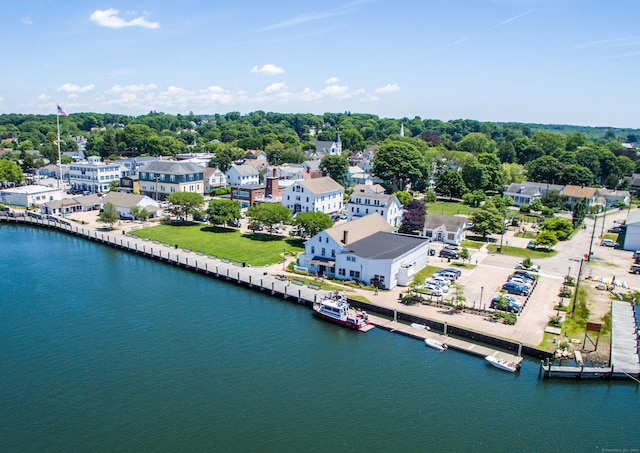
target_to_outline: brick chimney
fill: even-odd
[[[279,185],[279,180],[277,177],[273,176],[274,177],[268,177],[266,181],[266,195],[271,197],[276,198],[281,196],[281,193]]]

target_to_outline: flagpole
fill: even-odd
[[[57,123],[57,140],[58,160],[59,172],[58,187],[59,191],[61,189],[62,181],[62,169],[61,158],[60,135],[60,128],[59,117],[60,115],[59,108],[58,106],[56,115]]]

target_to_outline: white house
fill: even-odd
[[[635,209],[630,211],[627,217],[626,224],[626,231],[624,237],[624,242],[621,247],[625,250],[631,250],[633,251],[640,250],[640,209]]]
[[[227,182],[231,187],[243,186],[246,185],[259,184],[259,172],[252,164],[244,164],[242,165],[232,165],[230,169],[226,172]]]
[[[426,237],[432,240],[454,245],[459,245],[462,240],[466,237],[466,233],[467,217],[452,216],[435,214],[427,214],[423,234]]]
[[[628,205],[630,200],[630,191],[601,188],[598,191],[599,201],[602,205],[610,207],[616,205]]]
[[[319,211],[328,214],[335,213],[341,211],[343,207],[343,200],[344,188],[330,177],[323,177],[309,180],[299,180],[287,187],[282,192],[282,205],[288,207],[292,213]]]
[[[382,193],[370,193],[354,190],[347,204],[347,219],[351,220],[358,217],[362,217],[374,212],[379,214],[384,218],[386,222],[395,227],[399,226],[401,222],[403,209],[401,204],[395,195],[390,195]]]
[[[369,285],[375,279],[383,288],[390,289],[398,285],[407,286],[418,271],[427,264],[429,240],[423,237],[393,233],[393,229],[380,215],[372,214],[346,223],[340,224],[319,233],[305,242],[305,252],[299,256],[298,265],[312,273],[342,280],[357,280]]]
[[[60,190],[55,188],[37,185],[28,185],[8,189],[0,190],[0,203],[9,205],[29,207],[35,205],[42,205],[44,203],[62,199],[62,194]]]
[[[102,198],[103,204],[112,203],[120,215],[131,215],[131,207],[136,206],[146,209],[149,213],[151,218],[162,216],[162,210],[159,203],[148,196],[142,195],[132,194],[124,192],[110,192]]]
[[[218,168],[214,168],[206,167],[203,172],[204,184],[204,193],[206,194],[210,193],[214,189],[220,187],[225,187],[227,184],[227,178],[224,172],[223,172]]]
[[[110,183],[113,181],[119,181],[122,175],[121,164],[117,163],[108,164],[101,162],[101,158],[97,156],[90,156],[85,163],[74,163],[69,165],[69,182],[72,189],[94,193],[107,193],[110,189]]]
[[[524,204],[530,204],[534,199],[539,198],[548,193],[549,191],[554,190],[562,193],[564,186],[552,184],[533,182],[522,182],[520,183],[514,183],[510,184],[506,191],[502,192],[504,196],[510,196],[513,200],[514,206],[520,206]]]

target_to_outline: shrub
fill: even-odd
[[[520,212],[525,213],[530,213],[530,206],[527,204],[523,204],[521,205],[520,206]]]
[[[517,316],[513,313],[506,313],[501,317],[503,317],[503,321],[505,325],[513,325],[515,324],[517,320]]]

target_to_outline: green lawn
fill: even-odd
[[[540,258],[546,258],[554,256],[557,252],[554,250],[549,251],[539,250],[533,250],[525,248],[516,247],[512,246],[503,246],[502,249],[503,254],[508,255],[515,256],[523,258],[529,258],[533,259]],[[499,244],[489,244],[488,249],[490,253],[497,253],[498,248],[500,247]]]
[[[478,208],[472,208],[467,205],[463,203],[457,202],[448,202],[438,201],[440,202],[427,203],[427,213],[449,215],[465,215],[470,216]]]
[[[142,238],[147,237],[151,240],[156,240],[162,243],[177,244],[179,248],[189,248],[193,250],[215,255],[220,258],[226,258],[233,261],[240,261],[255,266],[269,265],[281,261],[284,249],[288,252],[300,252],[304,250],[303,240],[274,235],[258,233],[242,233],[237,230],[199,224],[188,222],[181,223],[167,224],[132,231],[133,235]]]
[[[526,231],[525,233],[519,232],[515,233],[514,236],[517,237],[523,238],[534,239],[537,237],[537,232],[533,231]]]
[[[465,239],[465,240],[461,241],[460,246],[460,247],[464,248],[473,249],[479,249],[485,244],[484,242]]]

